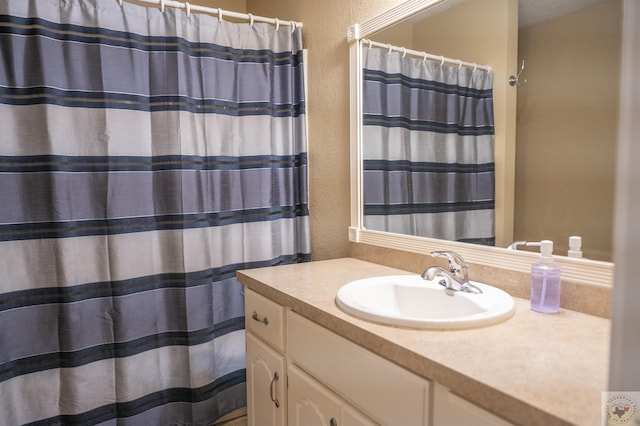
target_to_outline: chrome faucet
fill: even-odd
[[[449,271],[439,266],[431,266],[422,273],[421,277],[426,280],[433,280],[438,276],[443,278],[439,283],[444,286],[447,290],[460,291],[477,294],[482,293],[482,290],[468,281],[468,266],[460,255],[454,252],[446,251],[435,251],[430,253],[434,257],[446,257],[449,265]]]
[[[514,241],[506,247],[509,250],[516,250],[521,246],[525,246],[529,243],[526,241]]]

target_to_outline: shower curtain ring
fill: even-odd
[[[427,60],[427,53],[425,52],[423,52],[423,62],[426,62]]]
[[[254,18],[252,14],[250,13],[248,14],[250,21],[250,27],[253,27],[254,23]]]
[[[218,16],[219,22],[222,22],[223,18],[223,10],[220,8],[218,8]]]
[[[275,18],[275,24],[276,28],[275,28],[277,32],[279,30],[280,22],[279,24],[279,19],[277,18]]]
[[[387,54],[391,54],[392,52],[392,45],[390,44],[388,44],[388,50]]]
[[[478,69],[476,68],[478,68],[477,63],[474,63],[473,73],[474,72]]]
[[[445,60],[444,56],[441,56],[441,61],[440,65],[441,67],[444,66]]]
[[[191,7],[189,2],[185,2],[186,14],[187,18],[189,18],[191,13]]]
[[[402,57],[403,59],[406,55],[406,48],[404,47],[402,47]]]
[[[123,4],[123,0],[118,0],[119,6],[122,6]]]
[[[289,21],[291,22],[292,30],[292,34],[295,33],[297,26],[296,22],[292,20],[293,21]]]
[[[165,8],[165,0],[160,0],[160,8],[161,12],[163,12],[164,14]]]
[[[459,58],[458,60],[458,69],[461,69],[462,67],[462,62]]]

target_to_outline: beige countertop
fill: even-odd
[[[241,271],[237,277],[245,286],[317,323],[421,376],[446,386],[454,393],[516,424],[527,425],[601,425],[601,396],[607,385],[608,369],[610,320],[566,310],[554,315],[539,314],[530,310],[528,300],[516,298],[516,311],[513,317],[497,325],[475,329],[444,331],[420,330],[391,327],[364,321],[344,313],[335,304],[336,291],[343,285],[353,280],[375,276],[405,274],[405,271],[350,258],[339,259]]]

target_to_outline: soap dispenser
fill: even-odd
[[[583,257],[582,256],[581,246],[582,244],[582,240],[580,236],[570,236],[569,239],[569,244],[568,257],[579,258]]]
[[[541,255],[538,263],[533,264],[531,270],[531,293],[530,302],[532,310],[543,313],[558,313],[560,305],[560,270],[559,266],[553,263],[552,253],[553,251],[553,241],[548,240],[544,240],[539,243],[531,244],[540,246]]]

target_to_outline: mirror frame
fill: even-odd
[[[348,232],[349,241],[427,255],[433,250],[450,250],[459,253],[468,262],[496,268],[511,270],[529,274],[531,266],[540,256],[536,253],[458,242],[369,230],[363,227],[362,154],[362,55],[361,51],[362,40],[375,33],[418,13],[446,2],[457,3],[461,0],[408,0],[362,23],[352,25],[348,30],[347,39],[350,45],[350,145],[351,225]],[[612,286],[614,265],[608,262],[554,255],[554,260],[562,269],[562,278],[569,281],[602,286]]]

